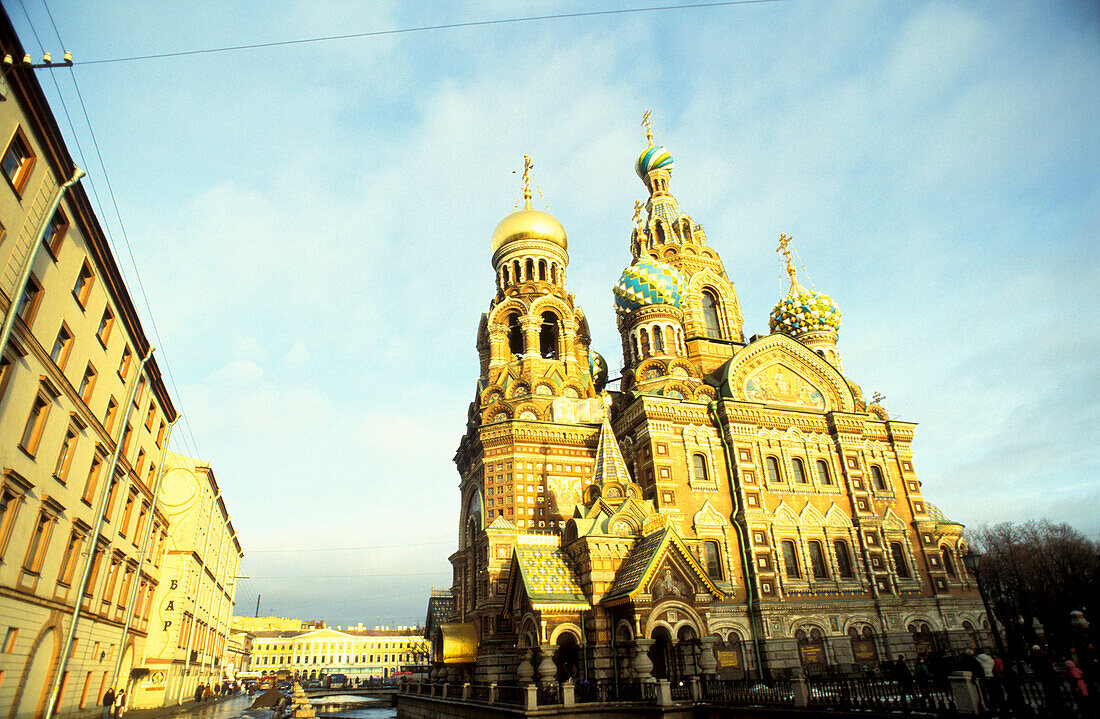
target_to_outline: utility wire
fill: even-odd
[[[159,333],[147,294],[141,279],[141,274],[135,259],[118,203],[110,181],[106,166],[95,135],[87,108],[77,82],[75,74],[70,66],[69,71],[89,132],[103,175],[121,232],[126,250],[134,270],[135,279],[145,304],[149,321],[159,346],[164,350],[164,343]],[[182,398],[176,383],[166,356],[162,354],[164,358],[163,365],[173,389],[177,403]],[[200,457],[199,449],[196,441],[187,415],[185,413],[182,418],[191,440],[191,446],[194,450],[194,456]],[[42,1],[60,44],[64,47],[65,43],[61,37],[57,26],[45,0]],[[38,39],[32,23],[31,28]],[[102,204],[100,202],[100,212],[103,213]],[[187,444],[185,436],[183,444]],[[30,23],[30,18],[28,13],[28,23]],[[176,413],[181,413],[178,407]],[[67,108],[65,113],[68,118]]]
[[[715,2],[706,2],[646,7],[576,12],[441,24],[298,39],[267,42],[141,55],[74,62],[75,65],[92,65],[199,55],[235,51],[317,43],[340,40],[453,29],[590,17],[659,12],[675,10],[697,9],[778,2],[783,0],[722,0]]]
[[[347,547],[312,548],[306,549],[270,549],[262,550],[250,549],[248,554],[267,553],[295,553],[318,552],[341,551],[354,551],[384,549],[395,548],[404,548],[434,546],[438,546],[450,544],[450,541],[439,541],[435,542],[430,542],[410,544],[409,543],[385,545]]]
[[[450,575],[451,570],[441,570],[433,572],[391,573],[378,573],[335,575],[298,575],[276,576],[258,576],[253,578],[259,580],[270,580],[275,579],[279,580],[290,579],[331,579],[362,578],[397,577],[433,576]]]

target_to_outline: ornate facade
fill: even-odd
[[[480,379],[455,460],[461,477],[460,547],[453,555],[455,614],[433,636],[437,670],[471,672],[477,680],[682,677],[695,674],[775,674],[790,670],[850,672],[887,659],[956,649],[980,642],[988,625],[973,581],[962,567],[962,526],[945,518],[923,495],[912,458],[913,423],[892,419],[844,374],[837,343],[841,314],[829,297],[799,284],[785,235],[779,238],[791,285],[770,316],[771,334],[746,339],[736,289],[702,227],[682,211],[670,189],[673,158],[647,131],[648,142],[635,165],[649,198],[637,204],[628,243],[632,260],[613,289],[625,367],[617,391],[606,391],[606,362],[591,349],[586,318],[567,288],[568,242],[557,219],[531,208],[526,166],[523,208],[503,219],[491,238],[497,291],[478,329]]]

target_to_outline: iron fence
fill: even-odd
[[[470,684],[469,689],[469,699],[473,701],[485,702],[489,702],[490,688],[488,684]]]
[[[946,688],[930,684],[921,687],[911,683],[904,684],[896,680],[872,677],[839,679],[813,678],[808,680],[809,705],[837,709],[863,711],[918,711],[934,713],[954,713],[955,707],[950,691]]]
[[[516,706],[522,706],[525,704],[526,692],[526,688],[510,684],[498,684],[497,689],[497,703]]]
[[[1095,697],[1081,696],[1059,676],[1053,674],[1048,677],[1012,677],[980,678],[977,683],[985,715],[997,719],[1090,719],[1100,715],[1095,705],[1090,703],[1096,701]]]
[[[778,679],[740,679],[722,680],[706,678],[701,683],[702,700],[720,704],[765,705],[793,705],[793,694],[790,681]]]
[[[538,706],[546,706],[562,704],[560,685],[556,682],[551,682],[537,686],[537,702]]]

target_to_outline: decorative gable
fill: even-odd
[[[715,509],[708,499],[699,511],[693,516],[693,526],[697,531],[702,527],[719,527],[724,526],[728,523],[725,517]]]

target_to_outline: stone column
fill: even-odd
[[[489,333],[490,355],[488,366],[493,368],[506,365],[509,359],[507,341],[507,329],[505,325],[496,323],[490,326]]]
[[[538,667],[539,683],[543,685],[549,685],[554,682],[557,668],[553,658],[554,647],[548,644],[542,644],[541,649],[542,657]]]
[[[674,645],[676,650],[681,654],[681,659],[684,677],[690,677],[695,675],[696,671],[694,651],[694,645],[686,641],[682,641]]]
[[[704,637],[700,639],[701,647],[701,652],[699,658],[699,666],[700,674],[704,676],[712,676],[716,673],[717,667],[717,661],[714,654],[715,646],[718,640],[716,637]]]
[[[637,639],[634,646],[635,652],[633,668],[637,679],[644,682],[652,678],[651,673],[653,666],[652,662],[648,655],[648,651],[655,641],[651,639]]]
[[[562,704],[567,707],[575,705],[575,687],[572,677],[562,684]]]
[[[520,324],[524,333],[525,345],[524,359],[540,357],[540,342],[539,334],[541,329],[542,319],[540,316],[531,316],[527,315],[520,318]]]
[[[517,668],[516,673],[517,680],[520,685],[530,684],[533,680],[534,676],[534,669],[531,662],[532,654],[532,649],[524,649],[522,658]]]
[[[801,670],[797,668],[793,670],[791,682],[793,701],[794,707],[807,707],[809,703],[809,686]]]
[[[981,708],[981,704],[977,688],[970,671],[952,672],[949,676],[949,686],[959,715],[979,715]]]
[[[670,684],[667,679],[658,679],[656,689],[656,700],[658,706],[670,706],[672,703]]]

